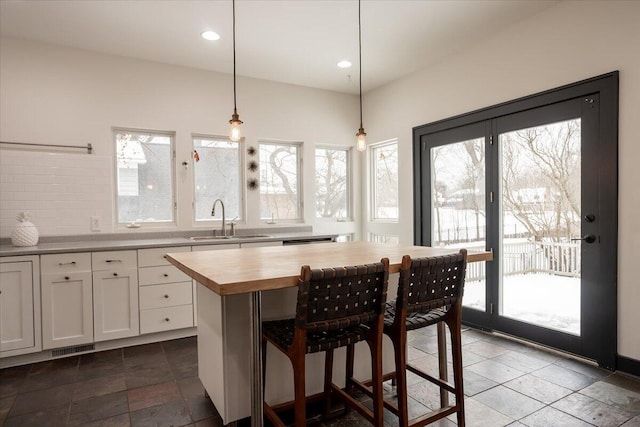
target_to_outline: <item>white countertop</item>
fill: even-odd
[[[185,236],[175,236],[175,233],[167,233],[166,238],[160,233],[155,233],[153,238],[133,238],[128,235],[111,235],[109,239],[91,239],[92,236],[86,236],[86,240],[71,235],[66,242],[63,237],[54,239],[62,241],[47,241],[43,238],[43,242],[35,246],[25,247],[17,247],[10,244],[0,245],[0,257],[9,256],[32,255],[95,251],[104,251],[134,249],[164,247],[211,245],[269,241],[290,241],[335,239],[338,235],[332,234],[313,233],[309,231],[275,232],[260,230],[253,234],[258,233],[268,235],[268,237],[243,237],[241,233],[233,238],[191,241],[190,235],[196,235],[200,236],[208,234],[204,232],[197,233],[191,232],[185,232]]]

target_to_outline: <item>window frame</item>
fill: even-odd
[[[238,210],[239,214],[238,223],[246,223],[247,219],[246,192],[245,184],[246,174],[245,167],[246,163],[244,138],[237,142],[231,141],[228,136],[211,135],[195,133],[191,133],[191,156],[195,148],[194,143],[196,139],[225,140],[234,143],[238,145],[239,187],[240,185],[239,204]],[[221,223],[221,219],[209,218],[211,219],[197,219],[195,206],[196,202],[196,187],[195,164],[192,160],[192,211],[193,211],[191,221],[194,226],[200,226]],[[226,221],[233,219],[227,215]],[[214,200],[210,201],[213,205]]]
[[[111,128],[113,145],[112,146],[114,157],[113,164],[114,178],[113,176],[114,188],[114,216],[115,228],[119,230],[142,227],[147,228],[165,228],[169,227],[176,228],[178,223],[176,168],[176,132],[174,131],[133,128],[115,126]],[[171,194],[171,203],[172,221],[157,221],[153,222],[141,221],[133,221],[121,222],[119,215],[119,199],[120,195],[119,191],[118,172],[118,147],[116,135],[120,133],[145,134],[168,137],[170,140],[170,161],[171,183],[172,187]]]
[[[367,147],[368,154],[368,174],[369,178],[368,187],[369,187],[368,218],[369,222],[373,223],[392,224],[399,224],[400,216],[400,212],[399,199],[397,204],[398,214],[398,218],[377,218],[375,205],[376,199],[376,163],[375,154],[377,149],[395,144],[399,163],[399,150],[398,138],[391,139],[371,144]],[[397,174],[399,180],[399,164]],[[396,191],[399,192],[399,187]]]
[[[354,198],[353,184],[354,180],[353,171],[353,146],[336,146],[319,144],[314,147],[314,215],[315,221],[322,222],[348,222],[353,221],[354,215],[353,211],[354,203],[353,196]],[[316,159],[316,153],[318,149],[324,150],[345,151],[347,156],[346,163],[347,170],[346,173],[346,177],[347,181],[346,186],[347,215],[341,218],[335,217],[317,217],[317,190],[315,187],[315,182],[317,170],[315,161]]]
[[[297,149],[296,176],[296,184],[298,200],[297,201],[297,210],[298,214],[297,218],[291,218],[283,219],[274,217],[273,221],[279,223],[304,223],[304,197],[303,156],[303,147],[304,145],[302,141],[290,141],[270,139],[258,139],[257,143],[258,169],[258,218],[260,222],[272,223],[271,218],[262,218],[261,213],[261,186],[261,172],[262,164],[260,160],[260,150],[262,145],[274,145],[295,146]]]

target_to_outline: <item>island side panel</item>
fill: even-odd
[[[207,393],[220,414],[225,424],[230,423],[226,409],[224,388],[225,380],[223,345],[223,321],[222,298],[198,282],[197,287],[197,299],[201,308],[198,312],[197,339],[198,363],[198,371],[199,377]]]
[[[225,409],[228,419],[223,417],[224,424],[251,416],[251,380],[250,376],[251,368],[251,349],[250,294],[240,294],[222,297],[223,313],[223,329],[225,382],[224,386],[225,394]]]

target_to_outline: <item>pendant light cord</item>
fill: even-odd
[[[361,49],[362,51],[361,34],[361,0],[358,0],[358,20],[359,42],[359,81],[360,103],[360,128],[363,128],[362,121],[363,123],[362,91],[362,54]]]
[[[233,27],[233,77],[234,99],[234,114],[237,114],[236,101],[236,41],[235,37],[236,32],[235,27],[236,27],[235,12],[235,0],[232,0],[232,5]]]

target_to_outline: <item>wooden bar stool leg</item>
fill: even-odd
[[[331,389],[333,370],[333,349],[325,351],[325,366],[324,389],[324,416],[326,420],[329,417],[331,408],[332,397],[331,393]]]
[[[294,400],[295,422],[295,427],[302,427],[306,426],[306,404],[305,381],[305,353],[300,354],[295,354],[292,361],[294,381]]]
[[[439,363],[439,378],[447,383],[448,377],[447,356],[445,322],[438,322],[436,326],[437,330],[438,359]],[[440,402],[442,408],[449,406],[449,396],[448,391],[443,388],[440,388]]]
[[[355,344],[351,344],[347,346],[346,355],[346,364],[345,387],[345,392],[348,394],[352,394],[354,389],[352,379],[353,377],[355,353]],[[349,413],[351,409],[349,405],[345,405],[345,409],[344,413],[345,415]]]
[[[459,313],[446,323],[448,324],[450,330],[452,343],[452,350],[454,381],[456,405],[459,408],[456,414],[459,427],[464,427],[465,423],[463,377],[462,351],[461,336],[461,317]]]
[[[379,427],[383,427],[384,423],[384,410],[382,384],[382,345],[381,334],[373,333],[367,341],[369,345],[371,352],[372,386],[373,411],[374,419],[374,426]]]
[[[396,391],[398,403],[398,413],[399,427],[408,427],[408,403],[407,390],[406,367],[406,352],[407,342],[405,338],[406,334],[393,335],[392,340],[394,349],[396,372],[395,378],[396,380]]]

